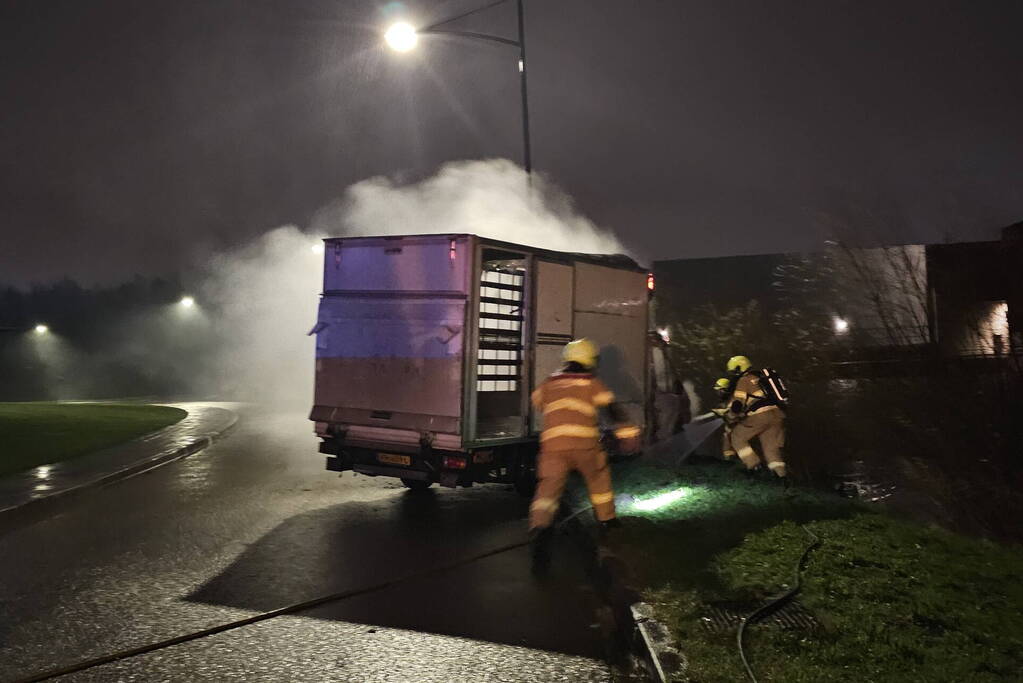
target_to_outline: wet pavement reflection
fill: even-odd
[[[522,539],[527,502],[499,486],[411,493],[394,481],[327,473],[304,416],[245,406],[233,434],[203,452],[117,484],[83,494],[44,518],[0,531],[0,681],[208,627],[328,593],[357,588],[449,563]],[[532,578],[523,548],[444,572],[426,575],[383,590],[69,676],[66,680],[127,680],[576,681],[609,680],[596,613],[597,602],[585,573],[585,561],[568,542],[562,544],[555,572],[543,582]]]
[[[222,434],[234,424],[237,404],[209,402],[162,403],[185,410],[189,413],[179,422],[127,443],[61,462],[39,466],[25,472],[0,478],[0,513],[5,512],[60,492],[71,490],[120,473],[142,471],[151,466],[155,466],[207,436]]]

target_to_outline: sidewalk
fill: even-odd
[[[229,408],[230,403],[183,402],[163,404],[187,410],[188,415],[178,423],[124,444],[66,461],[37,467],[25,472],[0,478],[0,514],[40,503],[67,494],[124,479],[202,450],[231,429],[238,418]]]

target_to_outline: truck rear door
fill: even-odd
[[[460,444],[463,386],[466,312],[472,263],[472,245],[469,236],[418,236],[395,238],[351,238],[326,241],[323,289],[317,328],[315,400],[313,419],[348,425],[369,440],[400,443],[416,443],[423,432],[447,435],[443,447],[456,447]]]

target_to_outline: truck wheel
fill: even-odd
[[[532,498],[535,492],[537,482],[536,475],[536,462],[535,457],[530,454],[518,453],[512,469],[512,483],[517,493],[524,498]]]
[[[414,479],[400,478],[403,485],[412,491],[424,491],[432,486],[432,482],[422,480]]]

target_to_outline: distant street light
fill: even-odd
[[[834,330],[837,335],[843,335],[847,333],[849,329],[849,321],[843,318],[839,317],[835,317],[833,320],[833,326]]]
[[[34,328],[34,332],[39,335],[43,335],[49,333],[49,327],[45,324],[37,324]]]
[[[195,301],[193,297],[187,295],[182,297],[178,304],[185,308],[190,308],[195,305]]]
[[[518,68],[520,76],[520,83],[523,136],[523,166],[528,175],[532,170],[527,91],[527,70],[523,0],[516,0],[517,10],[518,40],[514,40],[498,36],[465,31],[445,30],[439,28],[455,21],[505,3],[511,0],[496,0],[485,5],[423,28],[418,29],[405,22],[399,22],[390,26],[384,34],[385,43],[397,52],[408,52],[417,45],[419,35],[430,34],[442,34],[509,45],[519,48]]]

